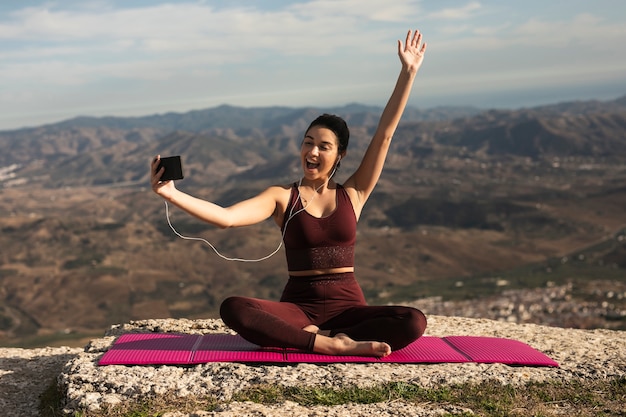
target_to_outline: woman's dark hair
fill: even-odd
[[[338,116],[325,113],[313,120],[306,131],[308,132],[313,126],[320,126],[331,130],[336,136],[338,140],[338,149],[339,153],[345,152],[348,146],[350,133],[347,124],[344,119]]]

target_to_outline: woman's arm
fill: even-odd
[[[153,161],[151,167],[151,183],[153,191],[169,202],[197,218],[221,228],[244,226],[256,224],[278,213],[277,207],[281,196],[282,187],[271,187],[256,196],[228,207],[222,207],[211,202],[194,197],[175,188],[174,181],[160,181],[163,169],[157,171],[160,157],[158,155]]]
[[[357,197],[354,208],[358,218],[362,208],[375,186],[381,174],[391,141],[405,108],[417,73],[422,63],[427,44],[422,42],[422,35],[417,29],[413,34],[409,29],[404,45],[398,40],[398,54],[402,64],[402,68],[391,96],[382,114],[376,131],[361,162],[360,166],[344,185],[347,188],[354,188]]]

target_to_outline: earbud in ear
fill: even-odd
[[[334,166],[334,169],[333,173],[334,172],[340,167],[341,155],[338,155],[337,159]]]

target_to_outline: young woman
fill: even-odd
[[[313,121],[305,133],[300,154],[303,175],[299,182],[290,185],[270,187],[256,196],[228,207],[223,207],[191,196],[176,189],[172,181],[160,181],[163,170],[157,170],[160,157],[155,157],[151,167],[151,182],[154,192],[195,217],[222,228],[252,225],[271,217],[282,230],[288,266],[289,279],[279,302],[245,297],[229,297],[221,305],[220,314],[225,323],[250,342],[263,346],[294,348],[330,355],[355,355],[383,357],[406,346],[421,336],[426,328],[426,318],[418,309],[400,306],[368,306],[354,275],[354,251],[357,221],[381,174],[391,141],[407,102],[416,75],[422,63],[426,48],[419,31],[408,31],[405,42],[398,41],[398,53],[402,66],[393,92],[381,116],[378,127],[357,170],[342,184],[337,184],[332,178],[341,159],[346,155],[349,133],[346,123],[340,117],[324,114]]]

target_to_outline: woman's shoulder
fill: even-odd
[[[273,215],[276,224],[280,227],[283,222],[283,217],[291,199],[292,192],[297,186],[297,184],[293,183],[291,184],[279,185],[275,185],[268,187],[265,191],[265,193],[268,193],[275,202],[275,209]]]
[[[350,178],[342,184],[338,184],[338,190],[340,190],[348,196],[352,204],[355,214],[356,218],[359,219],[363,207],[365,202],[359,192],[356,188],[353,178]]]
[[[286,205],[293,190],[298,186],[295,182],[290,184],[276,185],[269,186],[264,192],[272,196],[276,201],[280,205]]]
[[[293,181],[293,183],[279,185],[275,185],[269,186],[266,190],[266,191],[274,193],[282,193],[289,192],[293,189],[297,187],[297,183]]]

